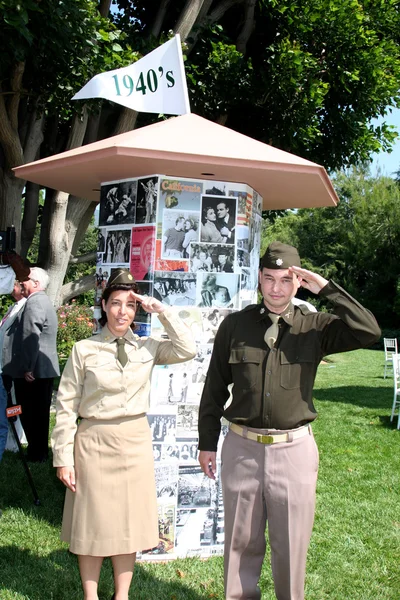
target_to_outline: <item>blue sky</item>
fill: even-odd
[[[391,154],[383,152],[373,155],[373,162],[371,166],[371,171],[372,175],[377,175],[377,169],[380,168],[382,176],[383,175],[393,176],[394,172],[400,169],[400,139],[399,137],[393,146]],[[387,124],[394,125],[400,134],[400,109],[393,109],[391,114],[373,121],[375,123],[382,123],[384,120]]]

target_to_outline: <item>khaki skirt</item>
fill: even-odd
[[[128,554],[154,547],[158,544],[158,523],[154,469],[151,435],[146,414],[135,417],[117,419],[110,421],[84,419],[80,422],[75,438],[74,448],[76,483],[76,492],[66,491],[61,538],[70,544],[70,551],[75,554],[107,557],[122,554]]]

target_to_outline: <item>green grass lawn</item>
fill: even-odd
[[[306,590],[306,600],[400,600],[400,433],[389,420],[392,402],[392,378],[383,379],[384,352],[362,350],[332,357],[328,364],[320,366],[315,388],[315,403],[320,416],[313,427],[320,452],[320,469],[317,496],[316,520],[309,553]],[[59,540],[59,534],[64,491],[50,465],[32,465],[32,471],[42,502],[40,508],[33,505],[30,490],[17,455],[6,453],[0,468],[0,507],[4,510],[0,522],[0,600],[79,600],[82,596],[76,560]],[[188,559],[156,564],[141,563],[136,567],[130,598],[137,600],[223,600],[223,576],[222,557],[206,560]],[[109,561],[105,561],[99,587],[100,600],[109,600],[113,591],[112,574]],[[275,599],[267,555],[262,575],[261,586],[263,600]]]

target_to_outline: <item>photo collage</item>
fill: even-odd
[[[175,365],[156,366],[153,371],[148,419],[152,434],[159,513],[159,544],[141,556],[145,560],[183,556],[221,554],[223,550],[223,508],[219,477],[214,483],[202,473],[197,460],[197,430],[199,405],[218,327],[226,316],[257,301],[257,278],[260,247],[262,202],[258,194],[244,184],[200,180],[174,179],[159,175],[102,184],[99,218],[99,235],[97,259],[96,300],[99,308],[102,291],[115,267],[128,267],[136,279],[142,293],[153,296],[165,304],[176,307],[179,315],[191,329],[197,345],[197,354],[193,360]],[[135,321],[137,335],[166,337],[166,333],[157,316],[138,311]],[[223,424],[223,435],[228,431]]]

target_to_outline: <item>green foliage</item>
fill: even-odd
[[[0,0],[0,52],[2,59],[0,66],[0,76],[3,92],[9,91],[16,62],[25,64],[21,91],[28,104],[37,101],[50,113],[69,118],[75,109],[80,110],[79,104],[71,103],[71,98],[91,77],[100,72],[128,64],[136,60],[136,55],[124,41],[127,36],[116,29],[109,19],[103,19],[98,12],[98,3],[94,0],[67,0],[62,2],[21,0],[17,3],[13,0]]]
[[[66,304],[60,307],[57,312],[58,320],[57,343],[57,351],[61,366],[65,364],[71,352],[73,346],[76,342],[91,336],[93,333],[93,313],[92,309],[86,306],[78,304],[73,299],[71,304]]]
[[[345,172],[336,173],[334,183],[341,202],[336,208],[303,209],[296,211],[288,211],[267,228],[263,235],[262,250],[274,239],[295,245],[299,250],[304,267],[314,270],[329,279],[334,279],[372,311],[382,326],[400,328],[400,188],[390,177],[371,177],[365,166]]]

